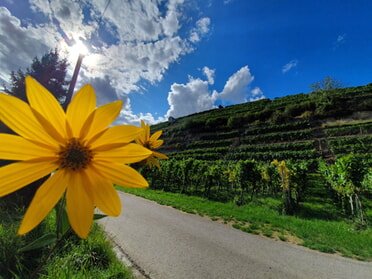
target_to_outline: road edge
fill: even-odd
[[[135,277],[137,279],[151,279],[151,277],[136,263],[134,261],[125,251],[118,243],[115,239],[117,239],[115,235],[105,230],[105,234],[108,239],[112,244],[113,246],[113,251],[115,252],[116,256],[132,273]]]

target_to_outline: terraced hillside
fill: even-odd
[[[325,92],[315,92],[308,94],[300,94],[277,98],[273,100],[265,99],[211,110],[175,119],[174,121],[161,123],[151,127],[152,131],[163,130],[162,138],[165,142],[160,151],[173,158],[193,158],[201,160],[238,160],[253,159],[268,162],[274,159],[283,160],[293,159],[297,160],[310,159],[321,157],[328,160],[351,152],[364,154],[369,157],[372,152],[372,84],[364,86],[336,89]]]

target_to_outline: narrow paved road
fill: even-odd
[[[183,213],[179,211],[132,195],[120,193],[123,209],[121,216],[116,218],[104,218],[101,222],[117,244],[121,246],[135,264],[142,268],[148,277],[152,279],[201,279],[231,279],[235,278],[244,279],[276,278],[281,279],[301,278],[318,279],[326,278],[331,279],[363,279],[372,278],[372,263],[360,262],[335,256],[312,251],[302,247],[268,239],[242,232],[226,225],[213,222],[199,216]]]

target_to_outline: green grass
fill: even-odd
[[[366,261],[372,261],[372,229],[357,230],[355,226],[339,217],[334,213],[332,208],[326,203],[322,209],[320,203],[305,203],[303,204],[298,216],[287,216],[279,214],[280,201],[272,198],[262,199],[252,202],[240,207],[236,206],[232,203],[223,203],[207,200],[200,197],[191,196],[148,189],[126,189],[119,187],[117,189],[155,201],[161,204],[168,205],[183,211],[204,216],[208,216],[213,220],[231,224],[233,227],[249,233],[258,234],[267,237],[284,241],[292,242],[313,249],[328,253],[337,253],[343,256]]]
[[[57,255],[51,257],[43,271],[46,275],[42,275],[38,278],[50,278],[67,279],[72,278],[79,279],[92,278],[103,279],[107,278],[118,279],[134,278],[128,270],[117,258],[112,249],[112,245],[106,237],[102,229],[95,222],[87,240],[82,240],[75,236],[69,238]]]
[[[95,222],[87,239],[81,240],[75,234],[68,237],[49,259],[36,278],[76,279],[95,278],[102,279],[106,278],[117,279],[123,279],[134,278],[128,268],[121,262],[117,258],[112,248],[111,242],[107,239],[102,228],[100,228]],[[24,236],[17,235],[17,231],[21,220],[24,214],[24,208],[18,208],[16,203],[12,204],[7,203],[3,200],[0,200],[0,279],[17,278],[29,278],[43,258],[49,251],[50,247],[45,248],[28,252],[18,252],[18,250],[42,235],[54,231],[55,221],[54,211],[35,229]]]

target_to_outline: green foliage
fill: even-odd
[[[303,140],[309,140],[312,136],[312,129],[305,129],[303,130],[286,132],[278,133],[276,132],[263,134],[261,135],[246,137],[242,142],[247,144],[268,143],[274,143],[291,141],[298,140],[296,141]]]
[[[199,120],[195,119],[191,119],[189,120],[188,120],[185,124],[184,128],[187,129],[197,129],[195,130],[201,129],[205,127],[205,123],[204,119]]]
[[[364,110],[369,111],[367,110],[372,110],[372,100],[371,98],[367,98],[369,99],[361,100],[363,101],[359,103],[358,108],[358,109],[362,111]]]
[[[230,106],[220,109],[216,109],[179,118],[175,124],[164,129],[164,144],[161,151],[173,159],[163,163],[163,172],[144,174],[154,183],[150,183],[152,188],[201,196],[220,201],[233,201],[237,204],[249,203],[259,197],[277,197],[282,194],[280,178],[274,166],[268,164],[273,160],[285,161],[290,173],[291,197],[296,205],[295,214],[306,211],[302,204],[311,200],[314,189],[309,189],[308,176],[317,171],[317,159],[322,158],[330,161],[353,152],[365,161],[371,161],[371,120],[350,121],[356,117],[367,118],[369,113],[348,115],[353,112],[358,112],[359,104],[372,98],[372,85],[366,86],[330,89],[308,94],[299,94]],[[239,181],[238,176],[239,162],[254,161],[260,176],[253,182],[244,186]],[[336,191],[323,180],[322,189],[322,198],[334,200]],[[335,201],[350,207],[347,199],[337,198]],[[365,207],[364,199],[371,198],[371,194],[363,194],[361,198]],[[365,176],[363,186],[369,182],[369,176]],[[187,160],[194,161],[188,163],[189,170],[185,170]],[[340,208],[335,207],[333,212],[340,212]],[[338,126],[334,124],[333,119],[337,120]],[[369,210],[366,217],[372,216]]]
[[[321,114],[328,110],[331,110],[336,104],[338,99],[336,93],[336,89],[343,87],[341,82],[329,76],[322,80],[311,85],[310,84],[310,89],[312,92],[310,96],[312,100],[316,105],[316,111]]]
[[[96,278],[100,279],[111,278],[132,278],[130,273],[116,257],[112,245],[105,235],[102,229],[95,223],[88,238],[83,240],[75,236],[72,236],[66,240],[63,246],[56,255],[50,258],[40,278],[55,278],[59,279],[78,278]]]
[[[304,111],[300,116],[300,118],[307,119],[313,118],[314,114],[314,112],[312,111]]]
[[[234,196],[234,203],[239,206],[246,203],[245,196],[246,194],[250,194],[252,200],[254,195],[258,192],[260,184],[258,182],[262,179],[261,174],[260,168],[254,160],[247,160],[243,161],[241,160],[234,164],[230,164],[228,170],[223,172],[225,174],[229,174],[229,178],[228,180],[231,184],[233,189],[235,189],[235,193],[239,193]]]
[[[213,130],[219,127],[224,128],[226,126],[227,122],[227,118],[223,117],[219,117],[215,118],[210,118],[206,120],[205,125],[208,130]]]
[[[366,218],[361,198],[366,194],[371,194],[371,188],[368,184],[370,174],[366,162],[351,152],[349,155],[338,158],[334,164],[330,166],[326,165],[324,162],[320,162],[320,170],[327,182],[338,194],[341,200],[344,211],[351,217],[365,225]]]
[[[316,92],[317,92],[334,89],[341,88],[343,87],[342,83],[338,80],[330,76],[327,76],[327,77],[320,81],[314,83],[310,85],[310,90]]]
[[[230,146],[233,142],[233,140],[231,139],[228,139],[224,140],[218,140],[194,141],[190,143],[187,145],[187,149],[193,149],[206,148],[219,147],[223,147]]]
[[[239,137],[239,131],[235,130],[231,130],[233,131],[224,132],[210,135],[205,135],[200,137],[202,141],[203,140],[219,140],[230,139],[235,137]]]
[[[292,151],[291,150],[285,151],[270,151],[270,147],[266,146],[267,152],[258,151],[244,152],[239,152],[231,153],[226,155],[226,159],[231,160],[238,160],[253,159],[264,162],[268,162],[273,160],[278,157],[280,160],[286,160],[290,159],[294,160],[315,159],[317,155],[315,150]]]
[[[230,128],[238,128],[243,126],[249,120],[246,117],[242,116],[231,116],[228,118],[227,127]]]
[[[268,133],[281,132],[288,132],[294,130],[301,130],[310,128],[310,122],[306,120],[302,120],[304,121],[297,121],[284,124],[270,125],[266,125],[261,127],[246,129],[244,133],[244,135],[248,136],[249,135],[260,135]]]
[[[240,205],[244,204],[248,201],[252,201],[254,197],[272,195],[276,195],[280,190],[277,180],[276,175],[269,164],[265,164],[252,160],[239,160],[235,162],[232,161],[227,164],[223,161],[208,162],[203,160],[187,159],[174,159],[160,161],[161,169],[141,169],[142,173],[149,182],[151,189],[159,189],[167,191],[205,197],[212,200],[223,201],[228,201],[235,200],[236,204]]]
[[[51,278],[62,279],[79,278],[83,279],[88,278],[98,278],[102,279],[109,278],[133,278],[131,274],[123,264],[117,259],[110,242],[106,237],[103,231],[98,225],[94,223],[89,236],[86,240],[81,240],[77,236],[73,235],[67,238],[52,257],[49,259],[37,278]],[[46,246],[42,245],[40,249],[23,249],[27,244],[31,243],[44,235],[48,235],[46,241],[50,241],[51,232],[55,230],[55,213],[53,212],[38,226],[33,230],[25,235],[21,236],[17,234],[21,219],[25,212],[25,208],[20,208],[16,203],[12,203],[8,200],[0,199],[0,278],[29,278],[41,261],[50,250],[52,246]]]
[[[336,127],[324,129],[328,137],[337,137],[349,135],[356,135],[371,134],[372,132],[372,122],[369,122],[365,123],[360,123],[355,124],[345,125],[341,127]]]
[[[297,185],[292,183],[291,178],[293,174],[293,173],[287,166],[286,162],[284,161],[279,162],[275,159],[271,164],[277,166],[278,173],[280,177],[282,193],[283,193],[282,197],[283,201],[282,206],[282,213],[288,215],[293,215],[295,212],[299,201],[297,197]]]
[[[364,176],[363,180],[361,181],[361,185],[362,189],[363,189],[368,193],[372,193],[372,170],[371,166],[368,170],[368,171]]]
[[[296,199],[297,203],[298,203],[304,200],[304,197],[309,184],[308,179],[309,181],[309,175],[312,169],[312,166],[313,162],[309,160],[303,160],[294,162],[290,160],[288,161],[287,162],[287,166],[291,172],[290,182],[295,190]]]
[[[291,117],[295,117],[301,115],[305,112],[308,112],[308,114],[313,111],[315,110],[315,105],[313,102],[309,101],[306,101],[301,103],[295,104],[288,104],[285,108],[285,109],[284,113],[287,115]]]
[[[306,141],[308,142],[287,143],[282,143],[266,145],[247,145],[241,146],[236,150],[239,152],[257,152],[268,151],[272,152],[281,151],[301,151],[309,149],[313,149],[314,145],[315,144],[311,141]]]
[[[21,217],[24,213],[24,208],[20,208],[16,203],[5,202],[2,198],[0,201],[0,278],[28,278],[38,264],[38,260],[42,255],[42,250],[36,250],[25,252],[20,252],[19,250],[26,245],[26,244],[39,237],[43,234],[43,227],[39,226],[34,230],[25,236],[21,236],[17,234],[18,228],[20,224]]]

